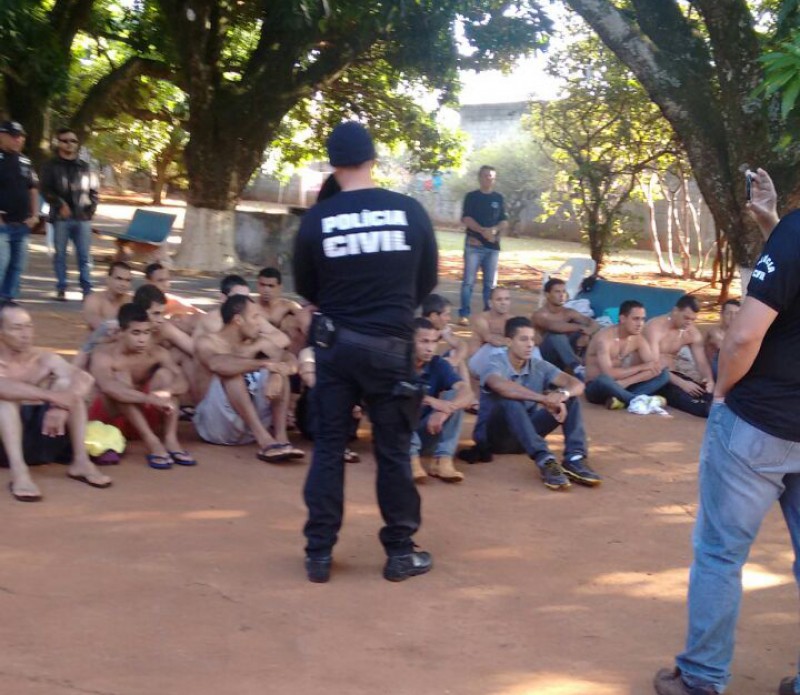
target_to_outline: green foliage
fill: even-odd
[[[448,180],[446,186],[449,195],[455,199],[462,199],[467,192],[476,188],[478,184],[477,175],[479,167],[485,164],[495,167],[497,171],[497,191],[503,194],[511,232],[514,236],[522,233],[521,222],[525,211],[541,210],[541,199],[555,184],[556,168],[553,162],[544,151],[542,143],[525,134],[512,138],[491,143],[471,154],[464,175]]]
[[[608,249],[631,240],[625,232],[625,205],[635,193],[638,176],[647,169],[657,167],[666,155],[676,149],[671,129],[634,77],[596,37],[579,40],[551,58],[549,70],[565,79],[566,88],[560,100],[533,104],[528,124],[533,135],[551,147],[551,158],[558,168],[557,186],[545,196],[548,213],[576,214],[587,238],[592,258],[601,266]]]

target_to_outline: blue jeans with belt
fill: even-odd
[[[796,581],[800,580],[800,443],[782,439],[768,434],[740,418],[724,404],[718,403],[712,406],[701,451],[699,473],[699,506],[693,534],[694,561],[691,567],[688,600],[689,623],[685,649],[676,659],[685,681],[690,687],[711,687],[722,693],[729,679],[742,592],[742,569],[763,520],[774,503],[779,501],[791,538],[795,556],[793,569]]]
[[[15,299],[19,294],[21,276],[26,266],[30,229],[25,223],[7,223],[0,225],[0,299],[4,300]]]
[[[92,289],[91,276],[92,267],[91,244],[91,222],[79,220],[70,219],[53,221],[54,237],[54,268],[58,291],[66,291],[67,283],[67,263],[66,259],[68,243],[71,240],[75,248],[79,273],[79,282],[84,295],[90,293]]]
[[[467,238],[464,251],[464,275],[461,290],[461,306],[459,310],[460,317],[468,317],[471,312],[471,297],[479,268],[483,277],[483,300],[484,310],[488,310],[491,291],[496,285],[499,256],[499,251],[487,248],[482,245],[473,245]]]

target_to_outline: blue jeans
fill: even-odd
[[[571,333],[545,333],[540,348],[543,359],[562,370],[569,369],[571,370],[580,365],[581,361],[575,352],[575,347],[582,334],[579,330]]]
[[[658,376],[646,381],[640,382],[630,385],[627,389],[621,386],[610,376],[603,374],[586,384],[585,393],[586,398],[590,403],[603,404],[611,397],[617,398],[628,405],[635,396],[642,395],[653,395],[669,383],[669,373],[665,368]]]
[[[491,397],[487,394],[481,398],[479,414],[485,417],[476,428],[473,436],[479,448],[499,454],[512,454],[524,452],[540,466],[554,457],[544,438],[559,426],[557,420],[544,408],[533,402]],[[574,455],[586,456],[587,452],[585,431],[583,423],[580,402],[575,398],[571,398],[566,402],[567,417],[561,425],[565,441],[564,458]]]
[[[432,450],[435,457],[453,457],[459,440],[464,414],[464,410],[458,410],[449,417],[445,422],[440,433],[432,435],[427,429],[427,422],[434,411],[429,412],[422,417],[416,430],[412,433],[410,452],[412,456],[419,455],[428,455]],[[444,396],[448,401],[453,398]]]
[[[499,251],[473,245],[467,240],[465,244],[464,255],[464,275],[461,290],[461,307],[458,314],[462,317],[468,317],[471,312],[471,297],[479,268],[482,272],[483,284],[483,298],[484,310],[488,310],[491,291],[496,285]]]
[[[53,222],[54,236],[54,247],[55,253],[53,262],[57,285],[57,290],[62,291],[66,290],[67,284],[67,253],[68,241],[72,241],[76,251],[80,285],[84,295],[92,291],[91,275],[92,267],[91,244],[91,225],[90,221],[71,220],[58,220]]]
[[[738,417],[724,404],[713,404],[701,451],[699,474],[699,507],[693,535],[694,558],[690,575],[688,601],[689,623],[685,650],[677,658],[677,663],[689,687],[711,686],[721,693],[729,680],[735,633],[742,593],[741,572],[763,519],[776,500],[780,503],[791,538],[795,555],[794,572],[796,580],[800,584],[800,442],[787,441],[767,434]]]
[[[23,223],[11,223],[0,226],[0,299],[6,300],[17,298],[19,294],[21,276],[26,266],[30,228]]]

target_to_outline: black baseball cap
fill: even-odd
[[[18,122],[8,120],[10,121],[3,121],[0,125],[0,133],[6,133],[14,135],[26,135],[26,132],[22,125]]]
[[[373,140],[364,126],[355,121],[347,121],[335,127],[327,141],[327,148],[330,164],[335,167],[357,166],[365,162],[376,158],[376,154]]]

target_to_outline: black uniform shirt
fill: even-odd
[[[489,228],[495,227],[501,222],[507,219],[504,207],[504,200],[502,195],[496,192],[484,193],[479,189],[467,193],[463,202],[462,217],[472,217],[480,226]],[[484,247],[494,250],[500,250],[499,237],[492,243],[480,234],[471,230],[466,229],[467,236],[479,240]]]
[[[412,338],[413,311],[437,284],[438,251],[431,221],[419,202],[402,194],[378,188],[371,188],[339,193],[311,208],[304,217],[294,245],[293,267],[296,291],[318,307],[338,325],[369,335],[385,335]]]
[[[0,208],[6,223],[22,223],[33,214],[30,203],[30,189],[38,187],[38,181],[30,160],[22,154],[0,151]]]
[[[800,441],[800,211],[796,211],[784,217],[769,237],[754,270],[748,286],[748,294],[779,313],[765,335],[757,356],[750,370],[731,390],[725,399],[728,406],[740,417],[762,431],[785,440]]]

